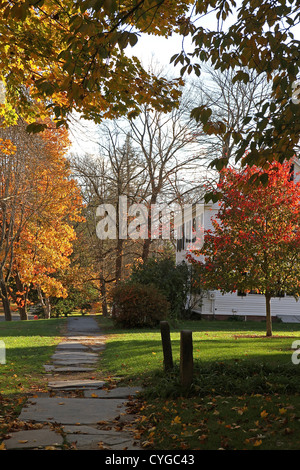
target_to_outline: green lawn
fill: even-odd
[[[159,329],[131,330],[115,329],[111,321],[98,316],[101,331],[107,336],[106,348],[101,355],[101,375],[108,380],[120,380],[124,384],[138,384],[143,386],[145,391],[139,404],[135,405],[140,417],[135,427],[146,449],[205,449],[209,450],[222,449],[300,449],[300,366],[292,363],[292,341],[300,339],[300,325],[273,324],[273,338],[265,338],[265,323],[243,322],[193,321],[171,326],[171,335],[174,364],[174,370],[166,375],[163,369],[163,354]],[[0,366],[0,439],[29,394],[45,388],[43,364],[47,362],[64,334],[65,319],[0,322],[0,339],[5,342],[7,363]],[[183,328],[193,330],[194,377],[192,386],[187,393],[182,391],[179,376],[180,344],[180,332]]]
[[[48,320],[39,320],[17,321],[8,322],[0,321],[0,340],[4,341],[6,354],[6,364],[0,364],[0,437],[7,427],[9,420],[14,418],[22,405],[30,393],[34,393],[45,389],[44,370],[43,365],[45,365],[54,351],[56,346],[60,341],[63,334],[63,328],[65,323],[65,319],[52,319]]]
[[[230,368],[234,366],[239,369],[243,363],[250,368],[268,367],[273,368],[283,367],[299,376],[300,367],[294,366],[291,361],[292,349],[292,342],[300,338],[300,325],[274,324],[273,329],[273,337],[269,338],[265,337],[265,326],[263,322],[248,322],[195,321],[183,323],[171,328],[171,338],[174,363],[179,363],[180,357],[180,331],[185,329],[193,331],[193,355],[196,368],[226,367]],[[107,335],[106,350],[103,356],[103,364],[112,375],[118,375],[131,380],[140,381],[152,376],[163,369],[163,356],[159,329],[135,330],[118,330],[114,328],[109,320],[102,319],[99,323]]]
[[[145,389],[139,425],[141,435],[145,448],[170,449],[300,449],[300,401],[298,393],[300,389],[300,365],[294,365],[291,360],[292,352],[292,342],[300,338],[300,325],[273,324],[273,338],[265,337],[265,322],[214,322],[202,321],[186,322],[171,329],[171,335],[174,365],[174,371],[168,374],[163,372],[163,357],[159,330],[114,330],[109,321],[103,320],[102,327],[107,334],[107,346],[102,358],[102,366],[106,368],[107,374],[119,376],[123,381],[143,385]],[[188,393],[182,391],[179,376],[180,346],[180,333],[181,329],[191,329],[193,333],[194,381]]]

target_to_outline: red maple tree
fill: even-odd
[[[203,256],[196,260],[191,254],[187,257],[194,264],[199,275],[198,280],[203,289],[219,289],[222,293],[240,291],[248,292],[253,290],[265,296],[266,302],[266,335],[272,337],[271,298],[286,293],[298,299],[300,291],[300,184],[291,177],[291,163],[282,163],[275,162],[266,169],[246,166],[238,170],[230,168],[224,169],[221,173],[217,191],[222,194],[217,217],[213,221],[213,230],[206,230],[202,248],[197,254]]]

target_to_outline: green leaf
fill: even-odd
[[[138,36],[136,34],[132,33],[130,33],[129,36],[129,42],[132,48],[138,41]]]
[[[26,127],[26,131],[29,133],[35,134],[41,132],[43,132],[47,127],[47,125],[46,124],[42,124],[35,122],[30,124]]]

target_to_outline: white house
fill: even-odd
[[[250,293],[241,295],[237,292],[223,294],[217,290],[211,291],[203,292],[197,296],[193,296],[188,299],[189,305],[193,312],[200,314],[204,318],[226,319],[235,316],[240,317],[245,320],[259,320],[265,318],[265,296],[255,293]],[[215,217],[219,208],[218,203],[213,203],[209,204],[200,204],[200,209],[197,214],[195,208],[186,215],[182,229],[183,234],[182,239],[177,239],[176,263],[186,262],[187,251],[194,248],[192,243],[196,241],[193,238],[192,228],[201,225],[206,229],[213,229],[211,219]],[[300,301],[291,296],[284,295],[283,297],[271,298],[271,313],[274,320],[279,319],[285,322],[300,322]],[[300,181],[300,161],[296,160],[293,166],[293,179]]]

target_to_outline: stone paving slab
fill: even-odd
[[[131,448],[137,449],[132,433],[121,431],[102,430],[88,426],[75,426],[63,426],[63,431],[66,436],[66,441],[70,444],[74,444],[77,450],[92,449],[101,449],[106,448],[110,449],[111,447],[120,446],[120,449]]]
[[[59,351],[54,353],[51,357],[51,358],[55,360],[58,359],[60,360],[73,358],[78,360],[78,361],[86,359],[97,359],[98,357],[99,356],[95,353],[87,352],[73,352]]]
[[[6,450],[21,449],[44,448],[49,446],[60,447],[63,443],[63,439],[62,435],[52,430],[48,427],[45,428],[32,430],[24,430],[13,432],[10,438],[4,441],[5,446]]]
[[[67,358],[55,359],[53,361],[53,365],[58,366],[75,366],[79,364],[81,365],[86,364],[94,364],[97,362],[98,358],[87,358],[89,357],[79,359],[71,356]]]
[[[74,352],[82,351],[86,351],[89,349],[88,346],[86,346],[80,343],[76,342],[64,342],[59,344],[58,343],[56,350],[59,351],[76,351]]]
[[[99,343],[101,344],[97,345],[90,346],[91,351],[100,352],[104,350],[106,346],[105,345],[104,343]]]
[[[101,421],[112,421],[121,414],[125,413],[126,407],[123,399],[106,399],[96,400],[92,398],[76,398],[54,397],[39,397],[34,399],[30,399],[27,405],[23,408],[19,417],[20,421],[50,422],[54,422],[60,424],[95,424]]]
[[[66,337],[66,342],[71,342],[69,341],[78,342],[84,343],[87,342],[95,343],[93,342],[105,342],[105,336],[97,334],[87,335],[86,334],[78,335],[68,334],[67,332]]]
[[[47,372],[60,373],[73,373],[71,372],[77,373],[94,371],[96,369],[92,367],[78,366],[63,366],[59,367],[51,365],[44,365],[44,367]]]
[[[105,398],[109,399],[116,398],[127,398],[127,400],[130,396],[134,396],[142,390],[135,387],[119,387],[109,390],[85,390],[84,392],[84,396],[88,398]]]
[[[65,380],[53,381],[48,383],[48,387],[53,390],[56,389],[64,390],[88,388],[89,389],[96,389],[101,388],[105,385],[104,381],[95,380],[91,379],[84,379],[80,380]]]

